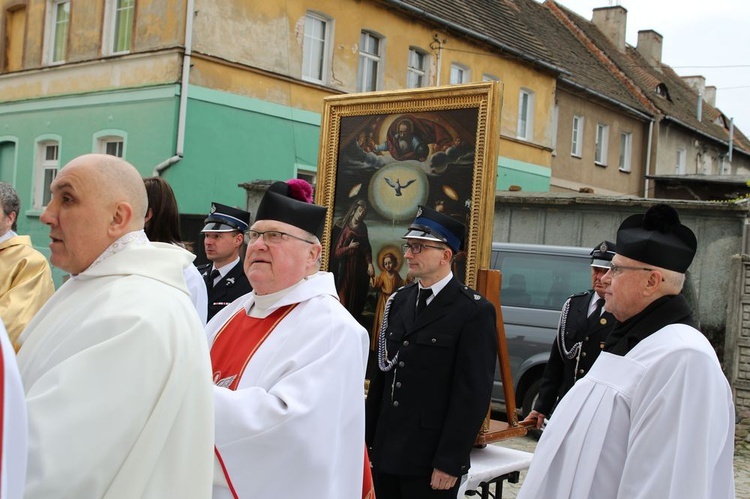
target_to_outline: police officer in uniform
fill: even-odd
[[[208,310],[207,319],[209,320],[220,310],[240,296],[249,293],[252,289],[244,272],[240,257],[240,252],[243,246],[245,233],[249,226],[250,213],[214,202],[211,207],[211,211],[205,221],[205,225],[201,232],[204,234],[204,247],[207,257],[212,263],[197,266],[206,283],[208,298]]]
[[[552,346],[549,359],[542,378],[538,398],[526,421],[534,421],[537,428],[541,428],[545,420],[552,412],[558,400],[563,397],[576,381],[587,373],[603,348],[605,339],[614,326],[615,318],[603,308],[605,287],[601,279],[609,269],[614,252],[615,245],[608,241],[604,241],[591,251],[591,267],[592,289],[572,296],[566,302],[563,307],[557,336]]]
[[[403,247],[410,274],[418,280],[394,292],[387,306],[378,346],[379,368],[371,381],[367,402],[367,441],[370,446],[376,496],[380,499],[419,498],[456,498],[462,476],[468,472],[470,452],[489,408],[497,352],[496,315],[493,305],[475,291],[462,284],[451,272],[451,263],[464,244],[464,225],[452,218],[429,208],[420,207],[416,218],[404,237],[407,241]]]

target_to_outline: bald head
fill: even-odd
[[[50,227],[51,249],[50,261],[56,266],[73,274],[82,272],[114,242],[126,234],[143,229],[144,219],[147,209],[147,195],[143,181],[137,170],[127,162],[114,156],[95,154],[90,154],[75,158],[62,168],[51,185],[52,198],[39,219]]]
[[[74,159],[67,164],[64,169],[80,169],[96,181],[99,188],[97,193],[106,204],[123,202],[129,204],[132,209],[132,220],[128,226],[130,230],[141,230],[148,207],[148,199],[143,180],[136,168],[126,161],[118,157],[102,154],[87,154]]]

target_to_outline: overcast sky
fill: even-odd
[[[713,0],[705,2],[678,0],[556,0],[560,4],[591,21],[593,8],[620,5],[627,10],[626,43],[637,46],[637,34],[639,30],[654,30],[663,36],[662,61],[673,68],[680,76],[701,75],[706,78],[706,85],[717,87],[716,106],[727,116],[734,119],[734,123],[746,136],[750,136],[750,0]]]

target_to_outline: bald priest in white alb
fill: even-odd
[[[186,498],[205,499],[211,492],[213,441],[213,419],[209,357],[200,320],[190,300],[182,270],[192,263],[193,255],[174,245],[149,242],[142,229],[147,205],[145,186],[138,172],[128,162],[112,156],[85,155],[68,162],[51,184],[52,198],[40,219],[50,227],[51,263],[72,275],[42,308],[24,332],[18,358],[28,406],[29,426],[29,458],[25,499],[72,498],[81,499]]]
[[[271,186],[259,205],[255,222],[249,231],[244,270],[254,290],[220,311],[208,324],[215,388],[217,472],[213,498],[269,499],[284,498],[354,499],[363,497],[364,443],[364,379],[369,336],[339,302],[332,274],[318,271],[321,248],[318,238],[326,213],[325,208],[304,202],[312,192],[308,183],[296,184],[294,179],[291,183],[277,182]],[[307,196],[303,195],[296,185],[307,185]]]

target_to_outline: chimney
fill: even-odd
[[[705,102],[712,106],[712,107],[716,107],[716,98],[717,86],[705,86],[704,97]]]
[[[615,46],[620,52],[625,52],[626,42],[626,32],[627,10],[621,6],[611,6],[593,9],[592,22]]]
[[[653,30],[642,30],[638,32],[637,46],[636,49],[638,53],[642,55],[653,68],[661,70],[662,48],[663,36]]]
[[[705,77],[698,75],[692,76],[681,76],[682,80],[698,94],[705,95],[706,91],[705,90]]]

